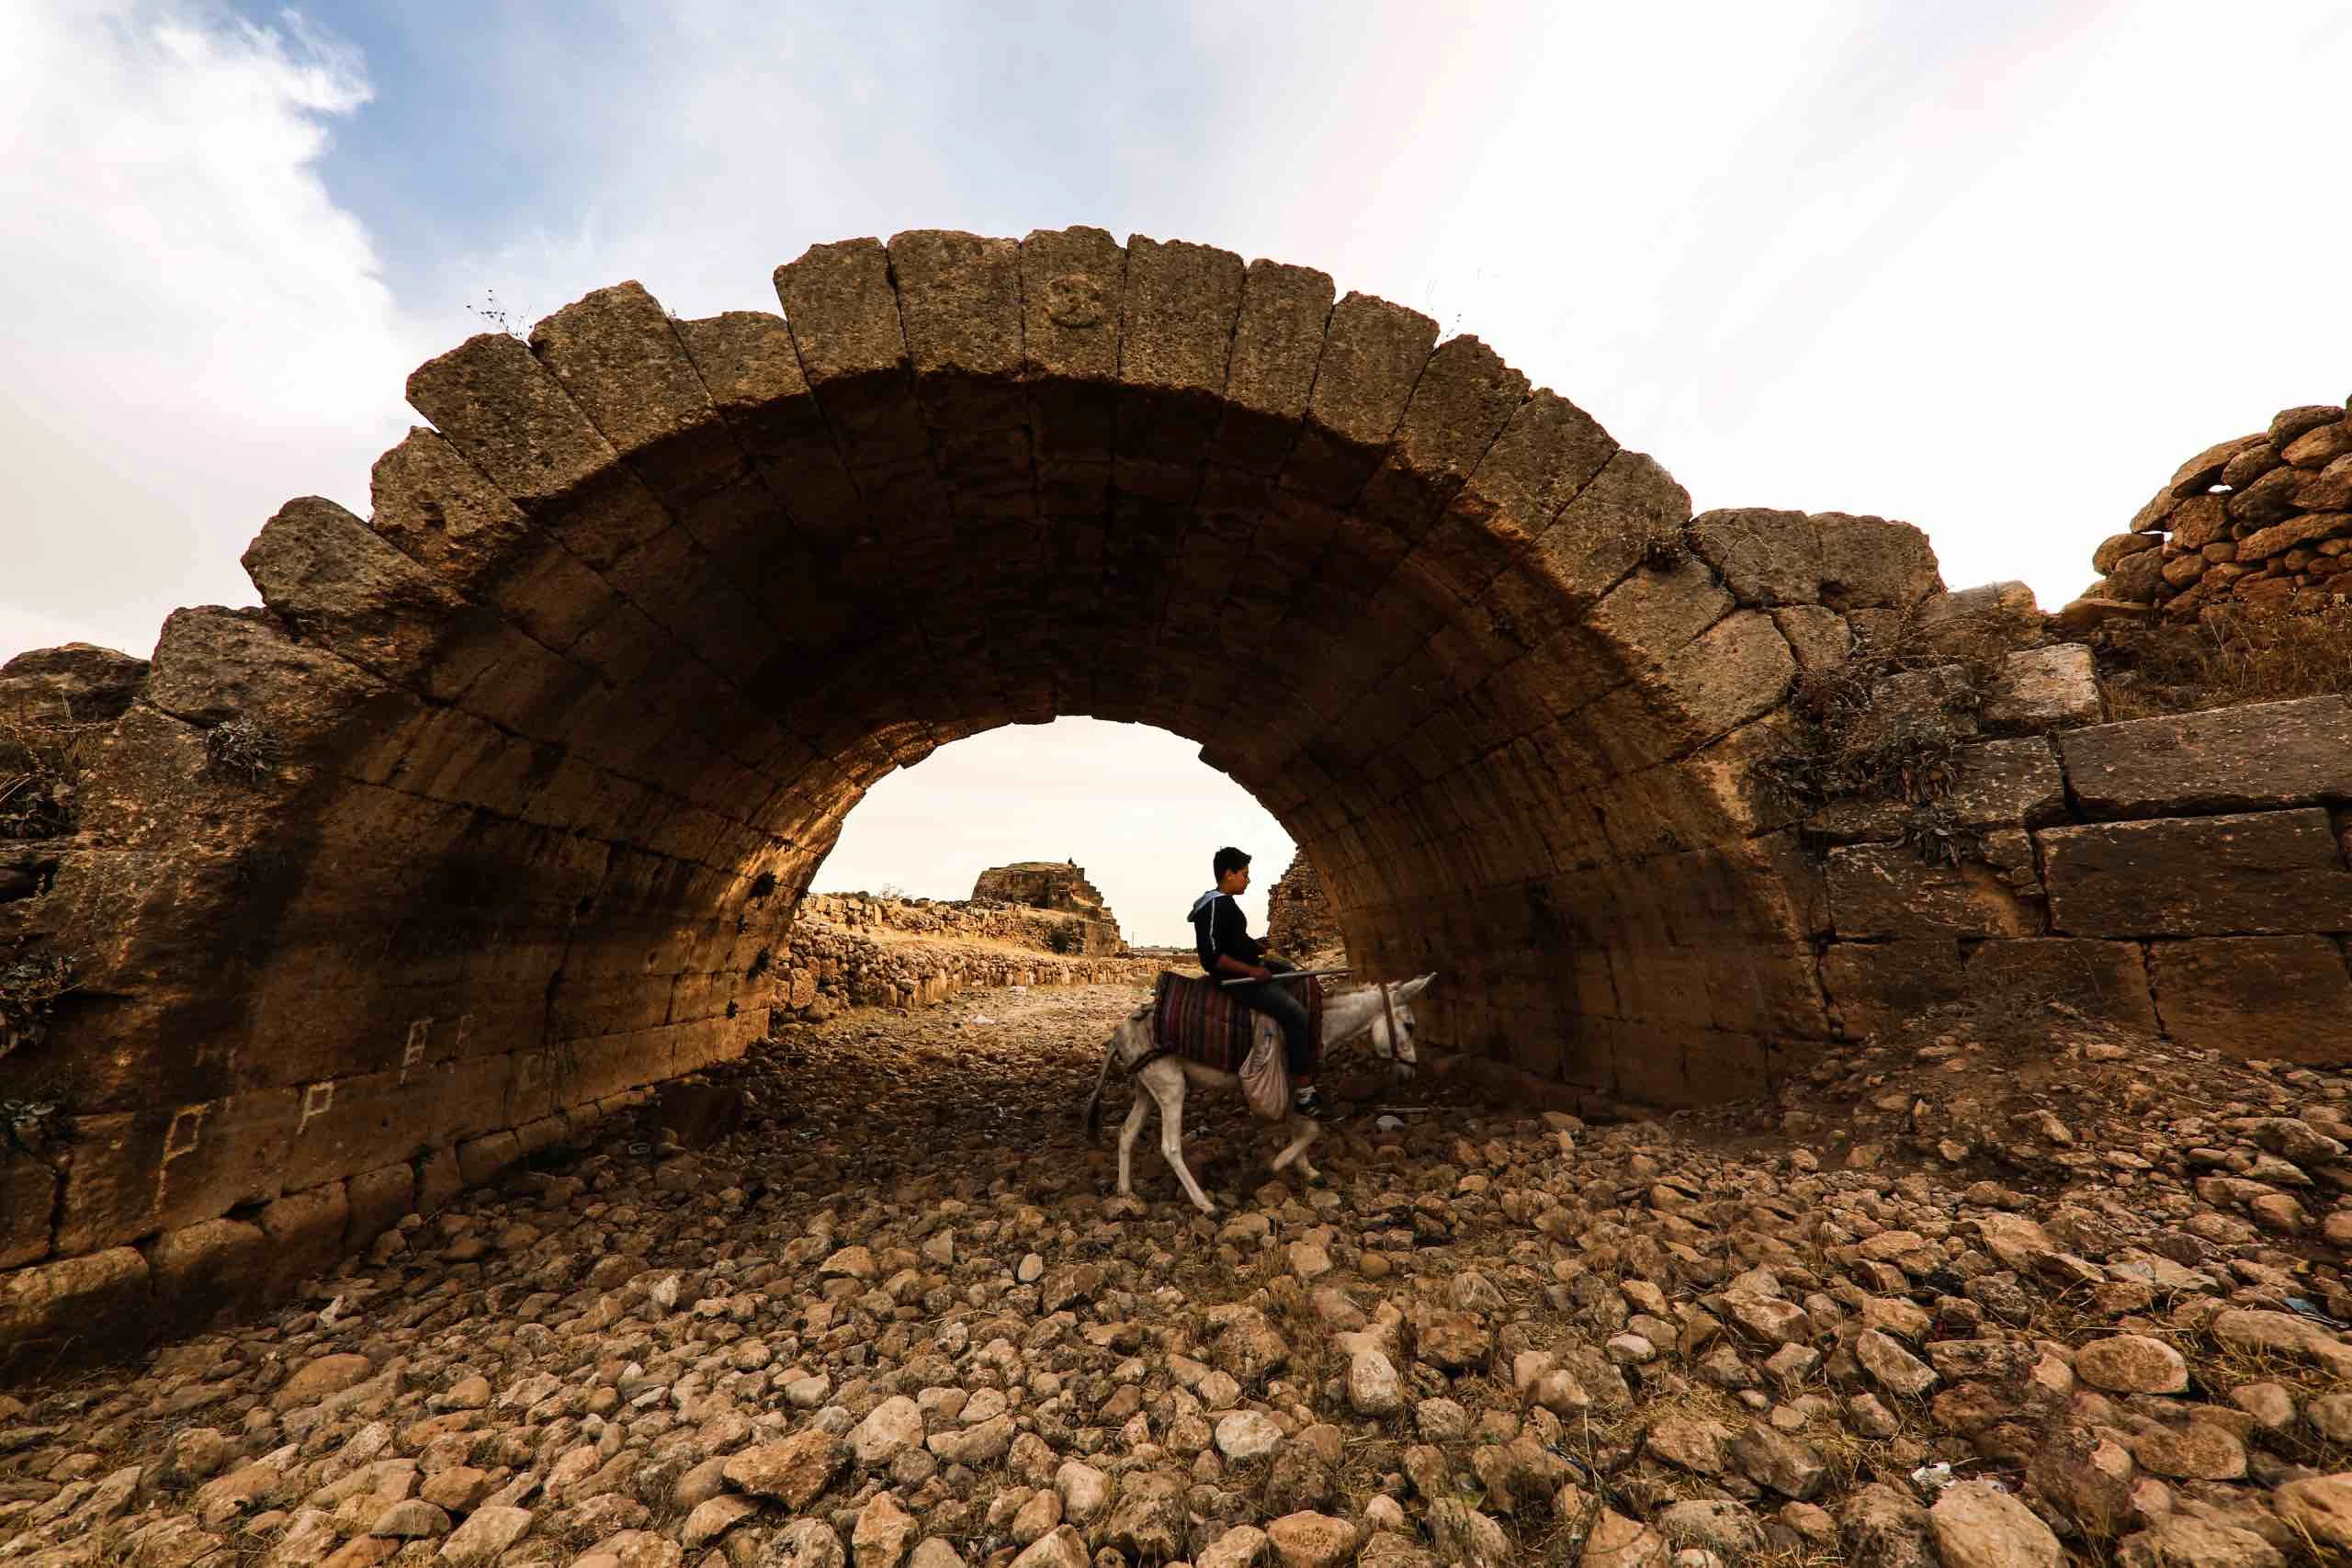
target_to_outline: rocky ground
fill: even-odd
[[[2225,1064],[2045,1016],[2004,1047],[1956,1026],[1831,1059],[1770,1105],[1607,1126],[1458,1102],[1442,1084],[1344,1106],[1317,1188],[1258,1181],[1271,1142],[1228,1106],[1204,1106],[1190,1156],[1226,1213],[1199,1219],[1148,1155],[1137,1202],[1109,1198],[1110,1147],[1083,1142],[1073,1117],[1108,1025],[1139,993],[1102,987],[979,995],[914,1015],[858,1010],[787,1033],[724,1078],[751,1101],[731,1133],[689,1150],[662,1131],[727,1125],[707,1094],[406,1224],[294,1310],[173,1345],[142,1366],[0,1396],[0,1562],[165,1568],[424,1563],[596,1568],[1192,1564],[1860,1564],[1991,1568],[2076,1562],[2213,1568],[2352,1561],[2351,1078]]]

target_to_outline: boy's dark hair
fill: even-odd
[[[1245,868],[1250,863],[1251,857],[1236,847],[1227,846],[1218,850],[1214,858],[1215,875],[1220,880],[1230,872]]]

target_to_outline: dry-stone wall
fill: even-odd
[[[407,393],[426,421],[376,464],[370,516],[303,497],[270,518],[243,558],[262,606],[175,613],[145,668],[51,652],[9,666],[11,702],[87,681],[107,694],[35,739],[44,805],[0,853],[0,1102],[73,1109],[21,1116],[40,1152],[0,1161],[0,1339],[36,1358],[73,1348],[91,1323],[164,1318],[221,1277],[282,1281],[652,1085],[741,1054],[766,1020],[795,907],[867,787],[962,736],[1069,713],[1183,734],[1269,808],[1320,871],[1354,966],[1373,978],[1437,971],[1423,1013],[1431,1043],[1623,1098],[1670,1104],[1753,1092],[1806,1066],[1825,1043],[1987,976],[2093,973],[2115,1005],[2239,1050],[2324,1052],[2347,926],[2334,710],[2102,727],[2083,648],[2049,642],[2013,592],[1948,595],[1917,528],[1845,513],[1692,512],[1668,473],[1476,341],[1303,268],[1081,227],[1004,240],[932,231],[818,246],[775,274],[780,310],[676,320],[634,282],[595,291],[518,338],[483,334],[418,368]],[[1773,781],[1810,721],[1792,705],[1866,645],[1925,622],[1962,644],[1962,680],[1909,669],[1893,697],[1968,704],[1983,733],[1946,815],[1982,844],[1932,866],[1858,802],[1841,826]],[[2229,1010],[2290,981],[2312,1015],[2306,1032],[2285,1015],[2234,1032]]]
[[[772,1006],[778,1017],[820,1020],[848,1006],[909,1007],[933,1004],[969,989],[1018,986],[1060,986],[1115,982],[1148,983],[1157,965],[1093,953],[1056,953],[1049,944],[1071,917],[979,899],[966,904],[905,900],[856,894],[814,894],[805,897],[789,931]],[[887,940],[888,931],[926,938],[917,942]],[[1033,951],[1003,952],[1012,942]]]
[[[2306,405],[2280,411],[2265,430],[2218,444],[2188,459],[2132,520],[2129,530],[2103,540],[2093,559],[2103,579],[2086,594],[2091,605],[2153,605],[2174,616],[2189,616],[2207,605],[2232,603],[2257,608],[2315,607],[2352,596],[2352,419],[2345,405]]]

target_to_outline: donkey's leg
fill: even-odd
[[[1131,1173],[1132,1152],[1151,1108],[1152,1100],[1139,1087],[1119,1133],[1117,1193],[1121,1196],[1132,1196]]]
[[[1179,1065],[1163,1061],[1147,1068],[1141,1081],[1160,1110],[1161,1153],[1194,1206],[1204,1214],[1213,1216],[1216,1211],[1185,1163],[1182,1147],[1182,1121],[1187,1081]]]
[[[1317,1174],[1312,1165],[1304,1157],[1306,1150],[1320,1137],[1321,1128],[1314,1119],[1295,1114],[1286,1119],[1286,1124],[1294,1135],[1292,1141],[1271,1161],[1271,1168],[1276,1172],[1284,1171],[1294,1161],[1298,1164],[1302,1173],[1312,1180]]]

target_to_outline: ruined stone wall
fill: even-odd
[[[1108,956],[1120,951],[1114,938],[1109,948],[1056,953],[1050,945],[1057,932],[1075,923],[1075,917],[991,902],[964,903],[903,900],[856,894],[812,894],[804,898],[790,930],[772,1004],[778,1016],[822,1019],[848,1005],[912,1007],[934,1004],[966,990],[1010,986],[1148,983],[1158,965]],[[876,928],[922,936],[917,943],[876,940]],[[1010,954],[979,943],[1019,942],[1034,951]]]
[[[2099,544],[2093,563],[2103,578],[2086,595],[2096,603],[2157,607],[2167,615],[2186,617],[2211,604],[2235,604],[2258,608],[2316,606],[2352,597],[2352,419],[2345,405],[2305,405],[2280,411],[2265,430],[2218,444],[2187,461],[2121,532]]]
[[[0,1341],[19,1362],[69,1353],[87,1325],[277,1286],[650,1086],[737,1055],[764,1028],[795,908],[866,788],[965,735],[1069,713],[1166,728],[1255,795],[1317,866],[1359,974],[1440,976],[1421,1011],[1430,1043],[1606,1095],[1669,1105],[1768,1089],[1836,1038],[2017,963],[2140,964],[2165,1026],[2267,971],[2321,985],[2341,933],[2340,786],[2231,732],[2173,782],[2099,802],[2075,736],[2100,733],[2085,649],[2053,642],[2001,593],[1947,595],[1920,532],[1874,516],[1691,508],[1666,469],[1468,337],[1309,271],[1200,246],[1072,229],[1005,241],[931,231],[816,247],[775,273],[781,310],[678,321],[635,283],[595,291],[518,339],[486,333],[418,368],[407,392],[427,421],[378,461],[368,519],[306,497],[271,517],[243,558],[263,606],[178,611],[119,703],[50,750],[62,813],[2,852],[0,1101],[58,1106],[37,1157],[0,1160]],[[1992,784],[1951,797],[1982,849],[1939,869],[1872,818],[1837,825],[1771,781],[1807,721],[1790,705],[1863,642],[1924,619],[1993,631],[1968,687]],[[1889,676],[1922,702],[1948,690],[1923,668]],[[1262,671],[1246,692],[1201,670]],[[13,679],[61,680],[46,654]]]
[[[1811,825],[1826,840],[1823,981],[1849,1035],[1892,1030],[1931,1006],[1969,999],[2061,1000],[2090,1015],[2245,1059],[2336,1065],[2352,1060],[2352,697],[2315,697],[1985,740],[1962,748],[1943,824],[1969,840],[1956,863],[1931,865],[1905,836],[1905,811],[1893,805],[1824,812]]]
[[[1021,863],[983,870],[976,880],[971,903],[995,903],[1063,914],[1060,941],[1077,942],[1076,951],[1097,956],[1119,953],[1125,945],[1115,916],[1076,863]]]
[[[1311,863],[1300,852],[1268,893],[1268,942],[1276,953],[1286,956],[1314,953],[1340,947],[1343,940],[1318,875]]]
[[[983,870],[975,881],[972,900],[989,900],[1079,914],[1096,919],[1109,919],[1102,896],[1086,878],[1083,870],[1073,863],[1020,863]]]

